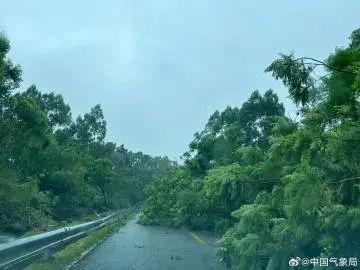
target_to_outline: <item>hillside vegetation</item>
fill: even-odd
[[[89,112],[72,119],[70,107],[65,102],[62,96],[53,92],[43,93],[34,85],[24,91],[20,91],[21,69],[19,65],[14,65],[7,56],[10,48],[9,42],[3,34],[0,38],[0,230],[21,233],[33,229],[40,229],[55,221],[69,221],[110,210],[138,204],[144,197],[144,188],[153,178],[162,174],[172,163],[166,158],[154,157],[138,152],[129,151],[122,145],[118,146],[114,143],[105,141],[106,133],[106,122],[100,105],[94,106]]]

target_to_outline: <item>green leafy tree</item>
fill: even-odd
[[[97,212],[135,205],[144,199],[144,188],[157,176],[161,176],[171,162],[166,158],[154,157],[141,153],[134,153],[111,142],[106,142],[106,122],[100,105],[96,105],[87,113],[72,121],[70,106],[66,104],[62,96],[53,92],[43,93],[33,85],[25,91],[20,91],[21,69],[7,58],[10,47],[8,40],[0,34],[0,198],[0,231],[6,230],[18,233],[33,229],[39,229],[53,220],[59,221],[76,219]]]
[[[356,30],[351,34],[349,46],[338,49],[323,61],[307,57],[297,58],[293,55],[282,55],[265,70],[278,79],[282,80],[295,104],[300,105],[298,122],[284,116],[284,109],[273,92],[269,91],[263,96],[256,92],[239,108],[228,108],[222,112],[216,111],[210,118],[204,130],[195,134],[195,138],[185,156],[185,165],[180,171],[190,171],[192,178],[186,180],[186,185],[181,185],[181,179],[170,174],[151,184],[149,196],[143,207],[143,220],[150,224],[180,225],[178,224],[200,229],[210,229],[219,232],[226,230],[221,239],[217,253],[221,261],[235,269],[268,269],[289,269],[289,260],[293,257],[307,258],[320,257],[356,257],[360,250],[357,241],[360,237],[360,191],[359,187],[360,173],[360,90],[359,86],[360,76],[360,30]],[[325,73],[319,78],[312,72],[318,67]],[[194,218],[201,222],[192,223]],[[160,201],[155,197],[159,193]]]

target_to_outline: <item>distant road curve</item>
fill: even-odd
[[[221,270],[226,268],[217,261],[214,247],[216,239],[207,234],[201,233],[196,233],[181,229],[181,230],[160,227],[144,226],[136,223],[138,217],[134,217],[129,223],[107,239],[98,247],[94,250],[82,261],[76,265],[73,269],[82,270],[166,270]]]

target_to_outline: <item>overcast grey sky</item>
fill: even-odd
[[[0,31],[5,31],[12,44],[11,58],[22,66],[24,74],[23,89],[34,83],[43,91],[54,91],[61,94],[71,106],[74,116],[86,112],[98,102],[102,105],[108,125],[108,138],[135,151],[139,150],[155,155],[167,155],[171,158],[177,158],[184,153],[195,132],[202,129],[211,113],[217,109],[222,110],[228,105],[240,106],[255,88],[262,91],[272,88],[277,92],[289,111],[295,109],[286,98],[287,91],[268,74],[264,74],[265,67],[281,52],[287,53],[293,51],[299,55],[323,59],[338,46],[346,45],[351,31],[360,26],[360,0],[301,0],[296,1],[282,0],[236,0],[187,0],[132,0],[106,0],[102,1],[68,0],[57,1],[41,0],[1,1]]]

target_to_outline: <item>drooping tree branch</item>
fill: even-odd
[[[295,61],[299,61],[308,60],[315,62],[316,63],[305,63],[303,64],[314,65],[314,69],[315,68],[318,66],[323,66],[331,70],[338,72],[354,75],[359,75],[359,73],[354,72],[346,70],[339,69],[335,67],[331,66],[325,62],[311,57],[302,57],[295,59]]]

